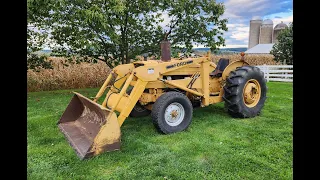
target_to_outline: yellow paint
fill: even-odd
[[[141,81],[139,78],[136,85],[132,90],[129,97],[127,98],[129,99],[125,104],[121,104],[121,106],[124,106],[123,109],[120,114],[118,118],[119,125],[121,128],[121,126],[126,118],[127,118],[135,105],[143,92],[145,89],[145,85],[146,87],[147,82]]]
[[[209,90],[211,95],[213,92],[220,92],[220,91],[222,87],[222,83],[221,85],[222,78],[220,77],[217,77],[213,78],[209,78]]]
[[[223,100],[221,96],[212,96],[214,97],[209,97],[209,100],[210,104],[215,104],[223,101]]]
[[[135,73],[131,73],[127,80],[126,81],[122,88],[116,101],[115,105],[112,107],[111,112],[113,112],[118,105],[122,96],[125,94],[128,87],[133,78],[134,74]]]
[[[201,63],[200,74],[200,75],[202,82],[202,89],[203,93],[202,102],[202,106],[208,106],[210,104],[209,101],[209,75],[210,71],[209,73],[209,68],[208,68],[210,64],[210,62],[208,61]]]
[[[107,86],[110,81],[112,77],[112,71],[108,76],[106,80],[95,97],[93,101],[96,102],[97,102],[97,101],[102,95],[107,87]]]
[[[225,69],[222,74],[222,79],[225,80],[227,80],[225,79],[229,76],[230,72],[236,70],[237,67],[241,67],[243,66],[250,65],[247,62],[239,60],[240,61],[235,61],[229,64]]]
[[[194,63],[200,63],[204,61],[209,61],[207,60],[209,59],[201,57],[203,58],[191,59],[182,60],[166,62],[158,63],[148,63],[143,66],[138,67],[134,69],[134,72],[136,72],[136,76],[140,79],[144,81],[149,81],[147,82],[159,80],[157,79],[164,74],[169,73],[167,72],[172,72],[183,67],[187,67],[192,65]],[[184,64],[190,62],[192,61],[192,63],[188,64]],[[174,66],[171,68],[167,68],[171,66]],[[149,61],[145,61],[143,62],[147,62]]]
[[[188,88],[184,86],[180,85],[176,83],[172,83],[174,82],[164,80],[164,82],[175,87],[179,87],[178,88],[191,93],[199,96],[204,96],[204,95],[194,90]]]
[[[108,107],[113,108],[115,108],[116,111],[121,112],[122,112],[124,106],[122,105],[125,104],[128,100],[129,102],[129,98],[124,96],[121,97],[120,101],[118,106],[115,106],[115,105],[117,101],[120,97],[119,98],[119,94],[114,93],[110,95],[107,102]]]
[[[112,70],[121,77],[129,73],[134,69],[134,65],[132,64],[125,64],[117,66]]]
[[[94,141],[92,148],[92,151],[94,151],[94,156],[103,152],[103,147],[114,144],[115,143],[120,142],[121,133],[119,124],[118,123],[116,114],[113,112],[109,112],[109,115],[107,116],[106,123],[101,127],[99,132],[95,138]]]
[[[139,99],[139,101],[142,105],[146,104],[150,102],[155,102],[157,98],[158,97],[154,95],[149,93],[143,93]]]
[[[118,75],[115,81],[116,81],[111,87],[107,94],[106,95],[106,96],[102,104],[103,107],[106,107],[106,104],[109,96],[114,93],[118,93],[119,90],[118,89],[122,88],[121,87],[125,82],[127,80],[128,74],[124,75],[121,75],[123,76]]]
[[[243,91],[243,96],[242,94],[243,100],[243,101],[247,107],[251,108],[256,106],[258,103],[260,99],[261,95],[261,87],[259,82],[255,79],[249,79],[244,86]]]

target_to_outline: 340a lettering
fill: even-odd
[[[180,62],[172,65],[168,65],[166,68],[168,69],[176,67],[178,67],[189,64],[193,62],[193,60],[189,60],[191,61]]]

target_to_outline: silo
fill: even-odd
[[[273,43],[277,43],[278,42],[277,38],[279,34],[280,31],[288,27],[287,25],[282,22],[278,24],[277,24],[274,29],[273,38]]]
[[[267,19],[263,21],[261,26],[260,27],[260,33],[259,44],[268,44],[272,43],[273,29],[273,21],[269,19]]]
[[[250,49],[250,48],[255,46],[255,45],[259,44],[260,27],[262,23],[262,20],[258,18],[253,18],[255,19],[250,20],[249,39],[248,49]]]

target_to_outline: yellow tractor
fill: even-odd
[[[240,60],[230,63],[228,59],[220,59],[217,65],[210,61],[210,52],[206,56],[198,58],[189,58],[181,60],[155,60],[139,61],[128,64],[120,65],[114,68],[94,98],[90,99],[76,92],[66,109],[58,123],[59,128],[75,151],[80,159],[88,158],[102,153],[106,151],[120,150],[121,133],[120,128],[125,120],[128,116],[137,117],[146,116],[150,114],[154,125],[159,132],[166,134],[179,132],[187,129],[192,120],[193,110],[194,107],[203,107],[224,101],[227,111],[232,117],[239,118],[253,117],[259,114],[265,102],[267,88],[263,72],[259,68],[249,65],[244,59],[244,52]],[[105,98],[101,104],[96,101],[102,96]]]

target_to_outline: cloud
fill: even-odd
[[[231,23],[227,24],[228,30],[225,34],[224,36],[226,40],[225,45],[226,43],[227,47],[230,47],[230,45],[235,45],[239,46],[240,45],[243,47],[247,47],[248,43],[249,30],[249,26],[246,24],[238,24],[240,23],[230,24]]]
[[[232,36],[238,40],[244,39],[240,37],[244,35],[240,35],[244,33],[249,33],[249,26],[248,26],[245,24],[227,24],[228,30],[229,28],[229,33],[231,33],[231,37]]]
[[[288,25],[289,25],[289,23],[293,21],[293,15],[290,15],[292,16],[281,18],[276,18],[272,19],[274,23],[274,27],[275,26],[280,23],[282,22]]]
[[[248,39],[249,31],[249,27],[243,27],[241,28],[237,28],[237,31],[233,31],[230,37],[231,38],[235,39],[236,40],[241,40],[239,41],[243,40],[244,41]]]
[[[292,12],[292,1],[276,0],[223,0],[225,1],[220,0],[220,2],[223,2],[225,6],[225,12],[223,16],[224,18],[228,18],[229,19],[229,23],[249,22],[249,20],[257,16],[262,17],[271,14],[282,12]]]
[[[270,19],[274,22],[274,26],[282,21],[287,24],[293,20],[293,14],[292,1],[284,0],[219,0],[216,2],[222,2],[225,6],[225,12],[221,18],[228,18],[228,31],[224,33],[224,37],[226,40],[226,45],[230,47],[230,45],[241,45],[247,47],[248,43],[250,19]]]
[[[270,19],[273,21],[274,25],[275,26],[280,23],[282,22],[288,25],[289,25],[289,23],[293,21],[293,15],[292,11],[290,12],[281,12],[267,15],[267,16],[264,17]]]

